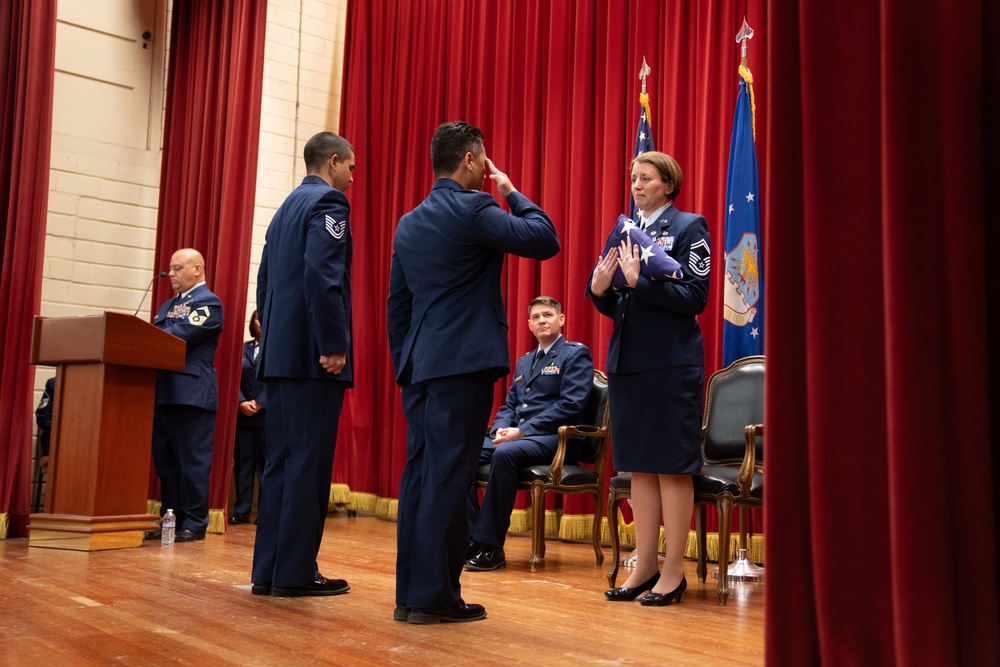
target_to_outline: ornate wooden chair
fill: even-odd
[[[604,556],[600,546],[601,522],[604,514],[603,491],[606,477],[605,464],[610,438],[607,380],[605,373],[595,369],[592,390],[579,424],[561,426],[558,431],[559,438],[556,453],[551,463],[528,466],[519,471],[519,488],[531,491],[532,507],[532,542],[530,558],[531,572],[535,571],[545,552],[545,494],[550,492],[561,494],[591,494],[595,499],[595,508],[592,538],[598,568],[603,562]],[[568,440],[569,436],[585,436],[577,451],[576,463],[566,463]],[[485,488],[489,475],[489,465],[477,469],[477,486]]]
[[[698,580],[706,581],[706,506],[712,504],[718,509],[719,571],[718,595],[721,606],[726,604],[729,590],[728,579],[732,509],[738,507],[740,511],[740,548],[746,549],[749,508],[763,508],[763,484],[764,356],[750,356],[738,360],[713,374],[708,383],[702,433],[703,468],[700,474],[694,476],[695,523],[698,546]]]
[[[625,472],[615,475],[609,482],[609,490],[607,502],[607,515],[612,553],[612,567],[607,576],[610,588],[614,589],[620,565],[620,541],[618,529],[618,515],[619,507],[622,501],[631,498],[631,472]]]

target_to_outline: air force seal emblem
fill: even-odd
[[[751,233],[744,233],[738,243],[726,256],[724,298],[724,319],[733,325],[741,327],[753,322],[757,312],[756,305],[760,297],[759,258],[757,234]]]

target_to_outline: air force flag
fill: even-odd
[[[746,356],[763,354],[764,302],[760,232],[759,184],[752,114],[752,75],[745,66],[739,68],[741,78],[733,125],[726,197],[725,265],[723,347],[723,364],[728,365],[735,360]]]
[[[620,215],[609,235],[602,256],[606,256],[612,248],[618,248],[620,243],[624,241],[626,234],[630,237],[633,245],[637,245],[641,248],[640,274],[651,280],[678,279],[683,278],[683,272],[679,263],[671,257],[631,220],[624,215]],[[620,290],[628,286],[622,270],[618,267],[612,280],[612,285],[614,289]]]

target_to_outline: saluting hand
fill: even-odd
[[[508,176],[497,168],[487,156],[486,163],[490,171],[489,178],[495,182],[499,193],[505,198],[516,191]]]

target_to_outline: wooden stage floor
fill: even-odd
[[[318,564],[326,577],[347,579],[352,587],[347,595],[323,598],[274,598],[249,594],[254,525],[228,526],[228,533],[165,549],[149,541],[141,548],[88,553],[28,547],[27,539],[0,540],[0,664],[9,666],[142,665],[654,665],[763,665],[764,583],[735,584],[726,607],[718,606],[715,579],[697,583],[694,560],[685,562],[689,586],[681,604],[652,609],[636,603],[609,603],[603,598],[611,550],[605,548],[605,565],[597,569],[591,545],[548,540],[545,563],[533,574],[528,566],[530,536],[510,535],[506,544],[507,569],[462,574],[463,599],[485,605],[489,617],[479,622],[422,626],[394,621],[395,523],[362,514],[351,519],[342,512],[329,516]]]

